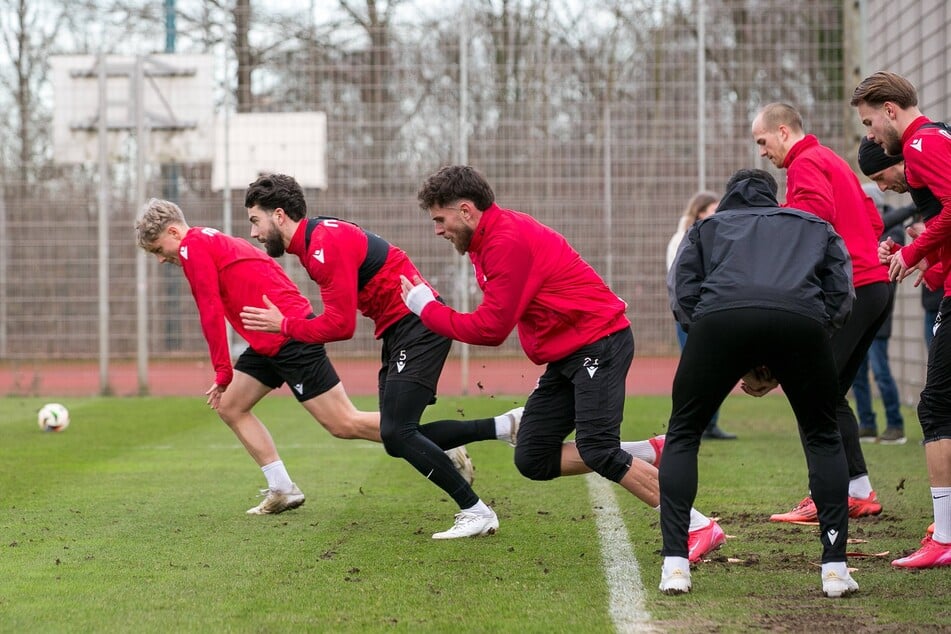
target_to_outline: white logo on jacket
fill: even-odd
[[[917,138],[909,144],[911,148],[920,152],[924,151],[922,149],[923,138]]]
[[[323,249],[318,249],[314,252],[313,257],[321,263],[323,264],[325,262]]]

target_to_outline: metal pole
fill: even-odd
[[[613,286],[613,222],[612,191],[613,187],[612,176],[612,150],[611,127],[610,81],[606,78],[603,119],[604,149],[603,154],[604,190],[603,194],[606,262],[606,281],[609,286]]]
[[[111,388],[109,384],[109,228],[109,161],[108,126],[107,121],[108,101],[106,56],[103,52],[98,57],[98,77],[99,99],[98,126],[98,173],[99,179],[98,214],[98,269],[99,357],[100,395],[111,395]]]
[[[468,97],[468,3],[463,3],[459,37],[460,55],[460,64],[459,81],[460,95],[458,129],[459,138],[457,164],[464,165],[468,163],[468,128],[467,123]],[[458,274],[459,283],[457,287],[459,295],[458,305],[463,313],[469,312],[469,260],[465,256],[459,261]],[[460,377],[462,395],[468,395],[470,348],[468,344],[462,343],[460,353]]]
[[[0,242],[0,277],[0,359],[7,355],[7,340],[8,320],[7,307],[8,303],[7,281],[8,277],[7,266],[7,255],[8,247],[6,243],[7,235],[7,218],[5,200],[5,187],[0,182]]]
[[[705,111],[706,107],[705,88],[705,0],[697,0],[697,96],[697,149],[698,189],[702,190],[706,189],[706,159],[705,136]]]
[[[147,395],[149,390],[148,381],[148,346],[147,283],[147,262],[145,250],[137,249],[135,262],[136,274],[137,353],[138,395]],[[148,131],[145,118],[144,93],[144,58],[138,55],[135,60],[134,79],[134,109],[136,120],[136,204],[143,204],[146,195],[145,164],[148,147]]]
[[[229,109],[230,95],[229,68],[228,70],[229,57],[228,38],[225,38],[224,49],[225,87],[222,105],[224,159],[223,160],[222,216],[222,229],[225,234],[232,235],[231,199],[230,178],[230,114]],[[230,354],[233,346],[234,332],[230,324],[226,324],[226,338]]]

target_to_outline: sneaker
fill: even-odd
[[[822,575],[822,589],[825,596],[831,598],[838,598],[847,596],[859,590],[859,586],[855,580],[847,572],[843,578],[833,570],[829,570],[826,574]]]
[[[726,440],[732,440],[737,439],[737,435],[727,432],[716,426],[715,427],[705,430],[700,437],[703,439]]]
[[[907,439],[904,434],[903,430],[895,427],[887,427],[878,440],[879,444],[890,445],[901,445],[906,443]]]
[[[711,520],[709,524],[705,527],[688,533],[688,559],[690,563],[695,563],[701,560],[707,554],[718,548],[727,540],[724,532],[717,522]],[[689,577],[688,579],[688,591],[689,589]]]
[[[860,442],[865,443],[874,443],[878,441],[877,432],[874,427],[865,427],[859,426],[859,438]]]
[[[663,451],[665,446],[665,435],[658,435],[647,440],[655,451],[655,461],[652,463],[654,467],[659,468]]]
[[[522,416],[524,411],[524,407],[519,407],[502,414],[510,419],[511,423],[508,441],[507,441],[510,446],[515,447],[517,444],[517,436]]]
[[[876,493],[873,490],[867,499],[857,498],[849,496],[848,500],[849,518],[855,518],[877,515],[882,512],[882,506],[878,501]]]
[[[691,589],[691,581],[689,568],[685,570],[680,568],[676,568],[666,575],[662,568],[662,576],[659,590],[666,595],[676,595],[689,593]]]
[[[260,504],[246,511],[247,514],[254,515],[277,514],[299,507],[305,502],[305,496],[295,484],[292,484],[292,489],[288,492],[284,493],[268,489],[261,490],[261,494],[266,498]]]
[[[892,561],[891,565],[896,567],[916,569],[929,568],[941,566],[951,566],[951,544],[940,543],[934,540],[930,534],[922,540],[922,547],[911,555]]]
[[[444,453],[450,458],[455,468],[468,484],[472,485],[474,481],[474,467],[470,457],[466,450],[465,446],[459,446],[445,451]]]
[[[463,511],[455,515],[455,521],[453,526],[446,531],[431,535],[433,539],[453,539],[467,537],[472,537],[495,534],[499,526],[497,515],[493,512],[491,516],[469,513]]]
[[[814,523],[818,522],[817,509],[811,496],[807,496],[793,509],[786,513],[770,515],[770,521],[779,522],[804,523]]]

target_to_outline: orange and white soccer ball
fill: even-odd
[[[47,403],[38,411],[38,425],[43,431],[52,432],[60,432],[64,430],[69,426],[70,418],[67,408],[61,404],[57,403]]]

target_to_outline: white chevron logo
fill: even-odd
[[[321,263],[325,263],[323,249],[318,249],[314,252],[313,257]]]

